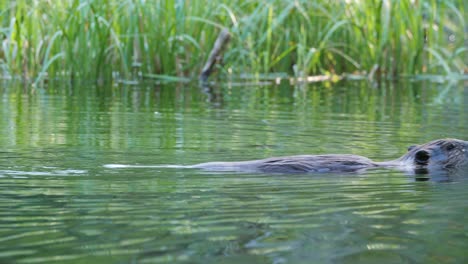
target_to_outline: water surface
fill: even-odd
[[[464,263],[468,258],[468,204],[468,176],[465,171],[454,175],[416,175],[384,169],[358,174],[319,174],[305,175],[226,173],[212,173],[189,169],[143,167],[165,164],[184,165],[217,160],[233,161],[283,155],[341,153],[364,155],[376,160],[393,159],[403,154],[408,146],[438,138],[451,137],[467,140],[468,120],[466,116],[468,92],[464,84],[398,83],[375,87],[368,83],[354,82],[335,85],[318,84],[296,87],[286,85],[267,87],[231,87],[227,85],[213,88],[208,94],[196,86],[156,86],[152,84],[128,87],[96,87],[86,84],[79,85],[53,84],[47,89],[26,92],[15,84],[4,84],[0,90],[0,263],[376,263]],[[144,166],[140,168],[106,168],[104,164],[125,164]]]

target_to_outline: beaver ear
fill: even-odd
[[[419,150],[421,151],[416,152],[415,157],[415,162],[420,165],[427,165],[430,158],[430,153],[428,151],[424,150]]]
[[[409,146],[407,150],[408,152],[412,150],[418,146],[416,145],[411,145],[413,146]]]
[[[456,148],[456,147],[453,143],[449,143],[446,147],[446,150],[449,151],[450,151]]]

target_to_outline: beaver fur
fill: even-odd
[[[189,167],[212,171],[228,171],[251,172],[278,173],[309,173],[332,172],[357,172],[372,168],[395,168],[403,170],[411,170],[417,173],[428,173],[432,171],[449,170],[457,169],[462,170],[468,168],[468,142],[456,139],[438,139],[422,145],[411,146],[406,154],[396,160],[380,162],[376,162],[364,157],[356,155],[339,154],[321,155],[304,155],[277,157],[256,160],[233,162],[210,162],[197,164]]]

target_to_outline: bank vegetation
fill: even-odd
[[[192,80],[197,78],[219,33],[224,29],[228,29],[231,36],[229,45],[222,55],[222,60],[216,67],[218,76],[237,76],[271,74],[282,76],[301,77],[319,75],[333,75],[342,76],[347,74],[384,78],[396,78],[412,75],[443,75],[462,76],[467,73],[466,12],[463,0],[439,1],[435,0],[407,1],[373,0],[369,1],[247,0],[207,0],[193,1],[171,0],[72,0],[50,1],[22,0],[14,1],[0,0],[0,77],[5,78],[18,78],[32,82],[54,79],[121,80],[131,81],[143,78],[153,78],[163,80]]]

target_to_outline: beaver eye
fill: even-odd
[[[456,146],[452,143],[450,143],[446,146],[446,150],[449,151],[453,150],[455,147]]]
[[[430,153],[428,151],[424,150],[419,150],[421,151],[416,152],[415,157],[415,162],[420,165],[427,165],[430,158]]]

